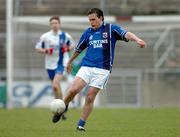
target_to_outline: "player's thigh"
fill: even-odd
[[[53,84],[60,84],[60,82],[62,78],[62,74],[58,73],[60,74],[56,73],[53,80]]]
[[[81,78],[77,76],[76,76],[72,82],[71,86],[68,88],[71,90],[80,91],[86,86],[86,82]]]
[[[61,80],[63,75],[64,67],[61,65],[60,65],[56,68],[55,73],[55,75],[53,80],[53,84],[59,84],[59,83]]]

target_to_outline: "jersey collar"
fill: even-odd
[[[62,33],[61,29],[60,31],[59,29],[57,34],[55,34],[52,29],[51,32],[53,35],[58,35]]]

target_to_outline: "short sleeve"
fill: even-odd
[[[72,46],[75,45],[75,41],[73,40],[72,36],[67,33],[65,33],[66,37],[66,41],[65,41],[68,46]]]
[[[126,41],[127,43],[128,39],[126,39],[125,35],[127,32],[125,29],[120,26],[114,25],[112,25],[112,26],[111,30],[112,28],[112,33],[115,38],[115,39],[120,40]]]
[[[35,48],[37,49],[40,48],[45,48],[44,35],[42,35],[39,40],[36,44]]]

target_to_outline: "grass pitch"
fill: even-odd
[[[79,109],[70,109],[68,113],[68,119],[65,121],[61,121],[56,124],[51,123],[51,119],[52,113],[47,109],[35,109],[18,109],[8,110],[0,109],[0,137],[180,137],[180,108],[163,108],[141,109],[94,109],[87,122],[86,127],[86,132],[79,132],[75,130],[77,121],[78,121],[81,110]]]

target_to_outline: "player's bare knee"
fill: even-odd
[[[52,87],[54,92],[57,92],[58,90],[58,86],[55,84],[53,84]]]

